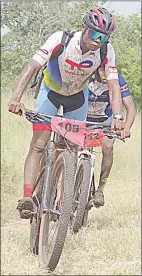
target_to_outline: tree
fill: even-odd
[[[111,37],[111,42],[115,50],[115,53],[118,58],[119,62],[119,66],[118,68],[119,70],[126,79],[130,88],[131,92],[132,95],[134,100],[137,105],[140,105],[141,91],[140,87],[141,79],[141,72],[140,68],[141,60],[141,22],[140,14],[138,13],[132,15],[128,17],[116,16],[116,22],[117,24],[116,29]]]
[[[2,50],[3,54],[2,63],[3,70],[9,70],[9,66],[11,69],[11,74],[18,73],[20,69],[22,69],[25,63],[32,57],[35,52],[46,40],[50,34],[58,30],[71,29],[80,29],[82,22],[83,14],[85,13],[89,6],[96,4],[94,1],[88,1],[74,2],[71,7],[70,2],[64,1],[57,1],[53,2],[49,1],[35,1],[33,6],[33,1],[20,0],[20,4],[18,0],[5,0],[2,11],[2,25],[6,25],[11,31],[11,32],[4,36],[2,40]],[[15,67],[11,65],[14,61]],[[5,68],[5,58],[7,66]]]

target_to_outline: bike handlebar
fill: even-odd
[[[39,120],[49,121],[47,122],[51,121],[51,119],[56,116],[53,116],[49,115],[48,115],[33,111],[34,110],[25,109],[25,115],[26,119],[30,121],[31,122],[35,123],[41,121]],[[86,128],[91,130],[92,128],[92,130],[96,128],[100,128],[101,129],[105,127],[106,126],[101,123],[86,121],[85,120],[86,126]],[[55,115],[57,116],[56,117],[63,118],[64,118],[64,117],[60,115]],[[77,122],[79,121],[77,120],[73,120]]]
[[[125,140],[121,139],[121,132],[112,131],[110,130],[110,126],[107,127],[101,123],[86,121],[85,120],[86,125],[85,128],[89,130],[98,129],[103,129],[104,135],[110,138],[117,138],[123,141]],[[51,119],[56,116],[46,115],[38,112],[32,111],[34,110],[25,109],[25,115],[26,119],[33,123],[39,122],[43,120],[49,122],[51,122]],[[64,118],[63,116],[59,115],[58,115],[55,117]],[[77,120],[73,120],[77,122],[79,121]],[[128,139],[130,137],[129,135]]]

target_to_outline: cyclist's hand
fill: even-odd
[[[111,126],[111,130],[115,131],[119,131],[124,129],[124,122],[122,120],[116,119],[112,119]]]
[[[11,99],[8,104],[8,111],[13,113],[16,114],[20,115],[20,116],[24,114],[25,112],[24,104],[21,103],[15,100]]]
[[[123,128],[125,129],[121,131],[121,139],[124,139],[131,136],[129,135],[131,134],[129,129],[127,129]]]

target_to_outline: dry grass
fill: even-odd
[[[141,134],[140,125],[140,117],[138,114],[135,123],[133,127],[131,139],[124,144],[120,141],[116,141],[114,157],[114,164],[105,192],[105,207],[98,209],[92,209],[89,215],[88,226],[75,235],[68,233],[64,249],[59,263],[55,271],[55,275],[141,275],[141,251],[140,246],[141,242],[140,237],[140,196],[141,192],[140,187],[140,170],[141,166],[140,151],[140,138]],[[2,275],[47,275],[48,272],[39,269],[37,256],[33,256],[29,251],[29,221],[19,219],[18,213],[16,210],[17,201],[22,195],[22,184],[23,164],[29,145],[31,134],[31,125],[23,119],[7,113],[7,99],[3,97],[2,100],[2,225]],[[97,166],[96,168],[97,180],[99,176],[100,164],[101,157],[100,149],[97,149]],[[26,100],[29,108],[31,102]]]

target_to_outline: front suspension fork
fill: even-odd
[[[50,205],[50,198],[49,198],[51,193],[50,193],[49,189],[51,189],[50,180],[51,171],[52,165],[57,156],[57,152],[59,156],[60,152],[59,154],[60,150],[61,152],[65,150],[66,148],[59,150],[59,151],[59,153],[57,148],[56,150],[55,141],[55,135],[53,131],[51,134],[51,138],[49,143],[48,146],[47,153],[48,151],[46,162],[45,172],[43,188],[42,195],[41,209],[41,213],[45,212],[48,213],[52,212],[52,209],[50,212],[49,208],[50,209],[49,203]],[[71,153],[74,158],[75,165],[77,168],[78,156],[78,151],[76,146],[72,146],[70,147]]]
[[[47,150],[47,154],[45,170],[44,180],[42,194],[41,211],[41,213],[43,213],[45,209],[46,211],[48,208],[49,200],[48,196],[50,195],[49,188],[50,190],[50,179],[51,169],[54,157],[54,153],[53,153],[55,150],[55,144],[53,140],[54,139],[50,139],[49,143],[48,144]],[[51,138],[53,138],[52,136],[52,132],[51,134]]]

